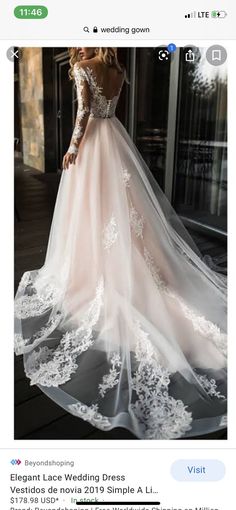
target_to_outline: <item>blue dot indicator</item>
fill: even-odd
[[[170,53],[176,51],[176,45],[174,43],[170,43],[167,47],[167,48]]]

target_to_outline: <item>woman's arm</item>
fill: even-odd
[[[79,147],[85,131],[90,113],[90,93],[87,75],[85,70],[81,67],[80,63],[76,63],[74,67],[74,74],[77,91],[78,106],[75,124],[69,148],[66,154],[63,159],[63,167],[64,169],[68,168],[70,164],[75,162],[78,153]]]

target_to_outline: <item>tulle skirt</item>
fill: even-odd
[[[192,437],[225,428],[226,420],[226,288],[224,279],[205,264],[192,240],[152,176],[126,131],[117,118],[108,119],[90,118],[75,165],[63,171],[54,212],[45,263],[41,269],[23,274],[15,299],[15,354],[23,354],[25,372],[32,385],[36,384],[48,396],[70,413],[105,431],[118,427],[128,428],[139,439],[171,439]]]

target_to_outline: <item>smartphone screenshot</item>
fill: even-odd
[[[3,8],[0,20],[2,183],[1,217],[2,239],[1,261],[3,362],[2,367],[1,471],[4,510],[110,510],[229,510],[232,506],[234,471],[236,407],[233,396],[235,366],[234,323],[234,229],[235,93],[236,79],[234,61],[236,46],[234,27],[235,8],[231,1],[219,6],[210,1],[201,5],[185,3],[159,6],[151,0],[144,5],[112,4],[106,1],[80,5],[73,0],[68,4],[58,4],[49,0],[39,5],[10,2]]]

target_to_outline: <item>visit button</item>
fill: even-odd
[[[225,475],[225,466],[222,461],[212,459],[208,460],[204,459],[182,459],[174,462],[171,467],[171,473],[173,477],[178,481],[217,481],[222,479]]]

